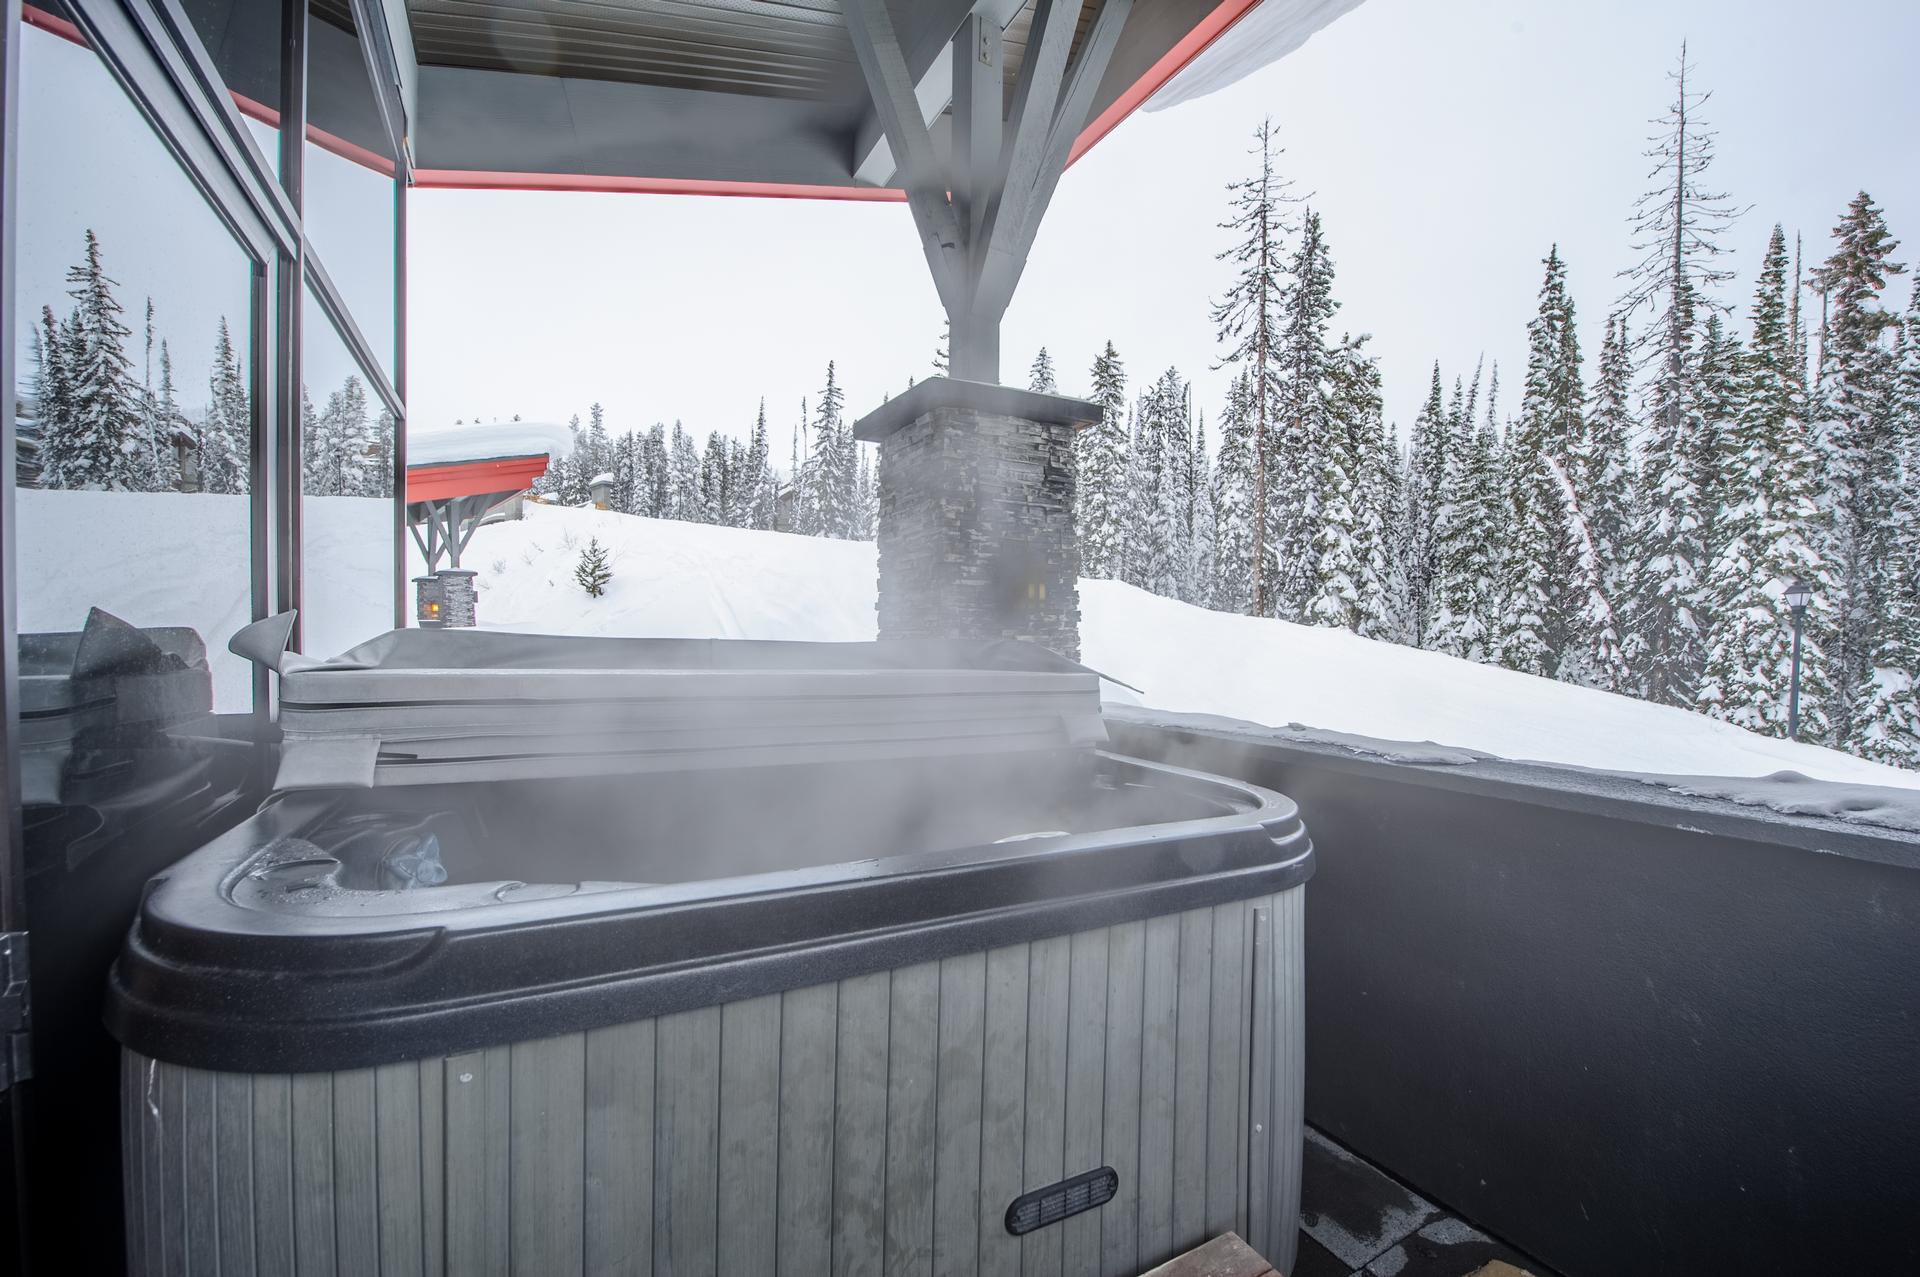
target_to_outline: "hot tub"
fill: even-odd
[[[1255,786],[1077,748],[883,758],[280,792],[253,818],[156,879],[113,975],[108,1022],[124,1046],[122,1101],[131,1272],[514,1273],[1137,1272],[1227,1228],[1290,1264],[1297,1221],[1301,1121],[1301,910],[1313,854],[1292,802]]]

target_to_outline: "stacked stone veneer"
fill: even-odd
[[[932,404],[880,437],[878,551],[878,628],[880,638],[1013,638],[1029,640],[1076,660],[1079,654],[1078,547],[1073,520],[1075,481],[1073,413],[1046,411],[1046,403],[1085,409],[1076,402],[993,389],[986,407],[938,401],[963,396],[931,394]],[[1032,413],[996,410],[1020,398],[1033,401]]]
[[[473,627],[477,622],[477,592],[475,586],[476,571],[463,569],[442,569],[436,574],[443,588],[443,625],[448,628]]]

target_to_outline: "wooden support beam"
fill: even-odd
[[[1121,32],[1132,10],[1132,0],[1105,0],[1062,87],[1034,122],[1042,140],[1028,188],[1020,193],[1018,205],[1022,212],[1016,221],[993,227],[994,238],[987,253],[979,256],[981,267],[973,286],[974,307],[1003,314],[1021,275],[1040,223],[1066,165],[1074,139],[1085,122]],[[1011,202],[1015,195],[1010,189],[1002,200]],[[1015,179],[1010,168],[1008,182]]]
[[[969,244],[979,243],[1000,173],[1002,155],[1004,80],[1004,37],[993,17],[976,12],[967,18],[952,42],[952,143],[953,195],[956,212]]]
[[[938,164],[926,122],[921,118],[913,80],[884,0],[844,0],[843,9],[850,38],[888,141],[900,167],[901,185],[906,193],[935,283],[950,316],[965,308],[965,240],[948,197],[948,183]]]
[[[1031,213],[1030,200],[1057,107],[1071,44],[1083,0],[1036,0],[1029,39],[1008,120],[1012,133],[1004,148],[1003,176],[983,231],[985,237],[972,254],[979,282],[1005,275],[1010,265],[1017,279],[1018,267],[1005,260],[1019,236],[1022,223]],[[970,309],[992,311],[993,293],[976,290]],[[1005,301],[999,302],[998,311],[1004,312]]]

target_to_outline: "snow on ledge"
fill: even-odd
[[[1663,789],[1680,796],[1724,801],[1785,816],[1818,818],[1908,834],[1920,834],[1920,790],[1816,779],[1788,769],[1760,777],[1725,777],[1639,773],[1535,760],[1506,759],[1494,754],[1425,742],[1392,741],[1294,724],[1274,728],[1222,715],[1165,711],[1108,699],[1102,713],[1111,720],[1148,727],[1223,732],[1247,740],[1329,747],[1387,763],[1423,766],[1457,766],[1482,762],[1507,763],[1634,782]]]
[[[566,424],[513,421],[410,430],[407,439],[408,467],[449,465],[543,454],[554,459],[570,454],[575,434]]]
[[[1920,791],[1861,784],[1818,780],[1795,771],[1785,770],[1762,777],[1734,778],[1621,773],[1632,779],[1685,796],[1718,799],[1792,816],[1808,816],[1920,834]]]
[[[1145,103],[1144,110],[1160,111],[1222,90],[1302,47],[1312,35],[1359,5],[1362,0],[1263,0],[1205,49]]]
[[[1295,722],[1278,728],[1220,715],[1158,710],[1143,706],[1117,703],[1110,699],[1102,704],[1105,717],[1146,726],[1223,731],[1251,739],[1325,746],[1342,749],[1359,756],[1401,764],[1454,766],[1483,761],[1501,761],[1496,755],[1430,742],[1389,741],[1351,733],[1312,728]]]

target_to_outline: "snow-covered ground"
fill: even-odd
[[[1765,738],[1696,714],[1324,629],[1206,611],[1107,580],[1081,582],[1083,661],[1141,692],[1110,688],[1115,700],[1283,726],[1291,724],[1393,740],[1437,742],[1506,757],[1629,772],[1752,777],[1788,770],[1823,780],[1920,789],[1920,776],[1822,748]],[[492,524],[477,531],[462,563],[476,571],[482,626],[559,633],[859,641],[875,636],[875,558],[873,546],[529,504],[524,521]],[[591,536],[610,551],[615,575],[604,598],[589,598],[573,578],[574,564]]]
[[[228,638],[251,620],[249,498],[236,495],[20,489],[16,514],[19,629],[25,633],[77,630],[93,605],[138,626],[191,626],[207,645],[216,711],[239,711],[251,704],[251,667],[225,649]],[[333,654],[389,629],[393,618],[393,503],[382,498],[308,497],[303,500],[303,545],[307,561],[305,647]]]

